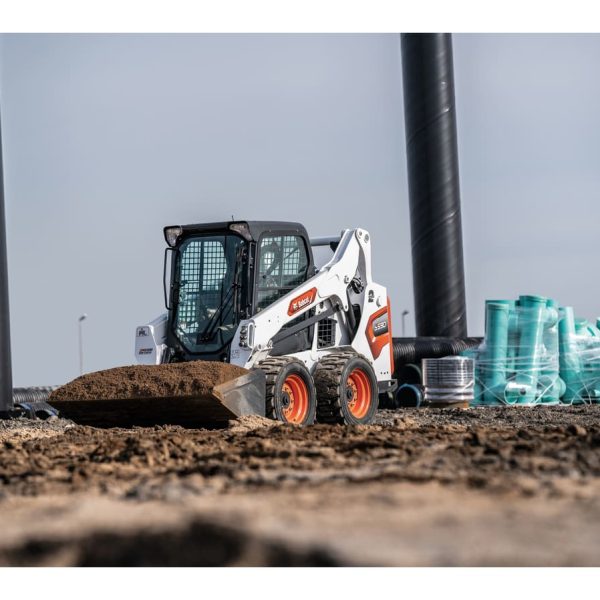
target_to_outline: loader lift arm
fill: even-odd
[[[346,346],[357,345],[357,352],[363,350],[365,334],[361,327],[368,317],[378,309],[387,305],[386,289],[373,283],[371,275],[371,247],[369,233],[361,229],[350,229],[344,231],[331,260],[320,269],[318,273],[250,319],[241,321],[232,344],[232,362],[248,368],[267,357],[275,341],[329,317],[335,314],[340,328],[340,341]],[[316,314],[288,328],[283,328],[313,308]],[[354,323],[353,302],[362,308],[359,323]]]

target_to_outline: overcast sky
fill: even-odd
[[[388,287],[395,315],[395,334],[400,335],[400,311],[410,309],[407,334],[414,334],[411,262],[399,35],[202,35],[4,35],[0,41],[0,82],[7,212],[14,385],[58,385],[78,375],[77,317],[85,311],[85,370],[94,370],[133,363],[134,328],[162,313],[163,225],[236,219],[300,220],[313,236],[336,234],[343,228],[361,226],[373,233],[374,279]],[[512,35],[454,35],[454,45],[469,334],[483,334],[483,307],[485,298],[512,298],[524,293],[552,296],[590,319],[600,315],[600,286],[597,275],[597,243],[600,224],[600,78],[600,36]]]

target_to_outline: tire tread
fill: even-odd
[[[343,370],[350,358],[360,358],[366,361],[365,357],[358,353],[350,351],[340,351],[328,355],[322,358],[315,371],[314,378],[317,395],[317,421],[321,423],[338,424],[344,424],[345,420],[341,402],[341,382]]]
[[[262,370],[265,374],[266,382],[265,407],[265,417],[276,420],[275,409],[275,396],[277,379],[280,372],[284,367],[291,363],[298,363],[304,366],[302,362],[297,359],[283,356],[284,357],[269,357],[259,362],[254,368]]]

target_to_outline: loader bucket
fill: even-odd
[[[189,428],[205,428],[222,427],[229,421],[240,416],[251,415],[265,416],[265,374],[259,370],[254,370],[215,386],[209,392],[193,395],[150,397],[81,399],[73,398],[50,399],[49,403],[59,411],[61,417],[68,418],[79,424],[101,427],[122,427],[168,425],[179,425]]]

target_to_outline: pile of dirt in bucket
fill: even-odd
[[[191,361],[191,362],[156,365],[140,365],[119,367],[85,374],[52,392],[49,402],[75,400],[124,399],[204,395],[211,392],[214,387],[247,373],[246,369],[226,363],[202,361]]]
[[[60,415],[77,423],[99,427],[125,427],[173,424],[189,427],[211,427],[226,426],[228,421],[236,416],[221,400],[216,387],[249,373],[246,369],[226,363],[198,361],[150,366],[145,365],[120,367],[86,374],[59,388],[51,394],[48,402],[59,411]]]

